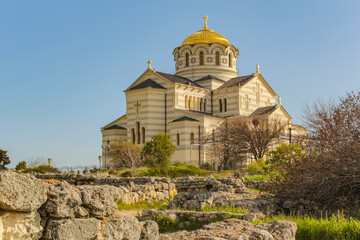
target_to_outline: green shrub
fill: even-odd
[[[39,166],[25,169],[23,172],[32,172],[45,173],[49,172],[56,173],[61,172],[58,169],[58,168],[48,165],[41,165]]]
[[[176,163],[175,164],[171,164],[169,168],[169,176],[174,178],[177,177],[198,176],[208,176],[210,171],[201,169],[195,166],[190,164]]]
[[[15,168],[15,169],[19,171],[19,170],[23,170],[27,169],[27,163],[24,161],[20,161],[22,162],[19,162]]]
[[[250,163],[245,170],[245,172],[252,173],[265,173],[266,169],[266,167],[265,160],[262,158],[260,158],[254,162]]]

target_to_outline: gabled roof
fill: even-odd
[[[192,121],[201,122],[198,120],[187,116],[183,116],[183,117],[178,118],[172,121],[172,122],[187,121]]]
[[[133,90],[147,88],[152,88],[163,89],[167,89],[165,88],[151,79],[148,79],[144,81],[139,84],[134,86],[135,87],[133,87],[128,90]]]
[[[208,75],[206,76],[194,81],[195,82],[208,80],[213,79],[220,81],[225,82],[225,80],[220,79],[212,75]]]
[[[271,106],[261,107],[255,110],[250,116],[257,116],[264,115],[268,115],[275,111],[277,109],[278,105],[274,105],[276,106]]]
[[[113,125],[111,126],[103,129],[106,130],[110,130],[115,129],[126,130],[126,128],[119,125]]]
[[[254,76],[255,75],[248,75],[246,76],[242,76],[234,78],[231,79],[226,82],[221,86],[217,89],[230,88],[228,87],[238,86],[242,86],[244,85],[251,80]]]
[[[189,85],[193,85],[197,87],[203,88],[203,87],[192,81],[186,78],[170,74],[157,71],[155,72],[160,75],[170,81],[175,83],[179,83]]]
[[[105,130],[105,128],[109,127],[113,125],[114,125],[114,123],[120,120],[125,117],[126,117],[126,114],[123,115],[115,120],[109,123],[100,129]]]

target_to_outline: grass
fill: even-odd
[[[247,181],[267,181],[269,177],[269,175],[261,174],[257,174],[255,175],[250,175],[244,176],[244,180]]]
[[[155,200],[151,200],[153,201],[139,201],[131,204],[127,204],[121,201],[120,201],[117,203],[119,211],[120,210],[134,210],[153,209],[168,209],[169,203],[169,201],[165,201],[161,200],[157,201]]]
[[[255,221],[254,223],[267,222],[278,220],[285,220],[292,221],[296,223],[298,228],[296,235],[297,240],[360,240],[360,221],[352,218],[345,218],[342,213],[338,213],[337,215],[327,216],[319,218],[315,218],[313,217],[300,215],[294,216],[287,216],[283,215],[271,217],[268,217],[264,219]]]
[[[233,206],[224,206],[210,207],[207,205],[206,207],[200,210],[200,211],[205,212],[215,212],[213,211],[221,212],[236,213],[243,214],[248,213],[248,210],[244,208],[237,208]]]

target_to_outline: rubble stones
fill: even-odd
[[[201,229],[189,232],[185,231],[181,231],[173,233],[165,234],[160,235],[160,240],[180,239],[187,240],[193,239],[230,240],[254,240],[258,239],[267,240],[295,240],[296,224],[288,221],[276,221],[269,223],[255,225],[250,223],[243,220],[233,219],[228,219],[223,221],[219,222],[212,223],[204,226]]]

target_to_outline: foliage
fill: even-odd
[[[27,169],[27,165],[26,167],[27,163],[24,161],[20,161],[22,162],[19,162],[15,168],[15,169],[19,171],[19,170],[23,170]]]
[[[252,173],[265,173],[266,169],[266,164],[264,159],[263,158],[259,158],[259,159],[249,164],[245,170],[245,172]]]
[[[146,142],[144,146],[142,151],[142,155],[145,159],[145,163],[149,168],[152,175],[163,176],[169,176],[169,165],[171,157],[175,151],[175,145],[172,143],[171,136],[169,133],[160,132],[160,133],[152,137],[151,141]]]
[[[360,223],[357,219],[349,218],[350,219],[345,218],[343,214],[339,213],[337,215],[333,215],[330,217],[327,216],[319,218],[315,218],[310,216],[296,215],[298,216],[288,216],[282,215],[278,216],[270,217],[260,220],[257,220],[253,223],[268,222],[279,220],[283,220],[294,221],[297,225],[296,239],[299,240],[355,240],[360,239]]]
[[[169,176],[173,178],[178,177],[197,176],[208,176],[210,171],[201,169],[193,165],[189,164],[177,163],[173,163],[175,164],[171,164],[169,168]]]
[[[33,167],[25,169],[23,172],[32,172],[45,173],[49,172],[56,173],[61,172],[58,169],[58,168],[52,166],[46,165],[41,165],[37,167]]]
[[[301,146],[295,143],[289,144],[285,143],[281,143],[276,149],[269,151],[265,169],[266,173],[278,180],[284,180],[286,173],[287,175],[287,170],[292,163],[299,161],[306,156],[305,151],[301,147]]]
[[[237,213],[244,214],[250,212],[246,209],[241,207],[229,206],[223,206],[209,207],[207,204],[204,209],[203,207],[201,210],[203,212],[214,212],[214,211],[218,212],[222,212]]]
[[[140,167],[143,163],[141,156],[141,148],[138,146],[128,142],[122,141],[124,140],[120,140],[117,142],[113,143],[110,145],[109,156],[112,158],[113,162],[115,168],[130,168],[132,169],[131,174],[132,177],[135,176],[135,172],[136,168]]]
[[[254,175],[250,175],[244,176],[244,180],[247,181],[267,181],[269,179],[269,175],[261,174],[256,174]]]
[[[165,201],[161,200],[157,201],[156,200],[148,201],[139,201],[131,204],[127,204],[121,201],[121,200],[117,203],[119,211],[120,210],[130,210],[137,209],[135,210],[150,209],[168,209],[169,203],[169,201]]]
[[[356,93],[352,92],[347,94],[345,98],[340,98],[338,103],[316,103],[310,108],[306,114],[307,124],[309,128],[309,137],[306,142],[307,154],[301,161],[295,161],[285,166],[283,170],[287,173],[284,181],[273,186],[273,191],[280,196],[285,196],[310,202],[318,209],[325,209],[330,210],[336,208],[350,209],[349,208],[359,207],[360,203],[360,128],[360,92]]]
[[[7,151],[0,149],[0,169],[4,169],[5,167],[5,165],[10,164],[10,159],[8,155],[7,156]]]

